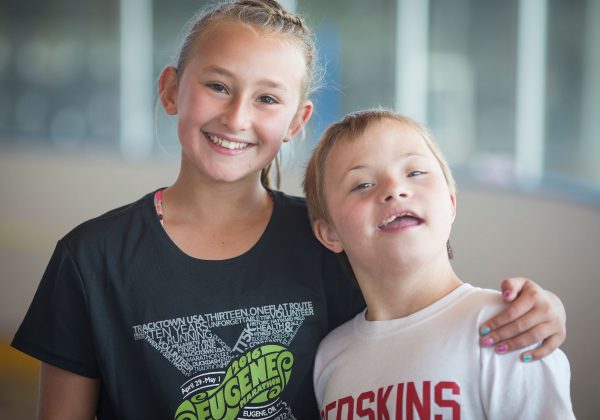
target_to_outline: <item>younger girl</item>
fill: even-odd
[[[173,185],[80,225],[59,241],[30,308],[13,342],[15,347],[41,360],[40,409],[41,418],[157,419],[242,418],[265,419],[310,419],[318,416],[311,380],[313,360],[319,341],[328,331],[355,315],[365,304],[341,273],[336,260],[312,236],[304,201],[267,188],[265,175],[283,143],[291,140],[310,118],[313,108],[308,96],[314,88],[315,54],[312,36],[301,20],[272,0],[227,2],[197,17],[183,45],[175,67],[166,67],[159,79],[160,100],[167,113],[178,116],[178,134],[182,148],[181,173]],[[564,335],[561,304],[552,316],[542,315],[554,296],[540,297],[539,288],[529,285],[531,291],[512,310],[517,314],[528,312],[517,332],[507,313],[487,326],[508,326],[487,336],[498,342],[527,331],[509,344],[513,349],[546,337],[554,337],[536,356],[542,356],[560,344]]]

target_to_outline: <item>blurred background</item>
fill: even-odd
[[[305,17],[315,30],[325,75],[325,85],[315,96],[316,110],[305,139],[296,139],[284,153],[283,190],[300,195],[300,178],[305,162],[324,127],[347,112],[379,105],[394,108],[428,125],[455,171],[458,184],[458,217],[453,230],[454,267],[464,281],[495,289],[505,276],[526,275],[561,297],[568,313],[568,338],[564,346],[572,367],[572,398],[578,419],[600,419],[596,381],[600,374],[596,350],[600,345],[596,323],[600,316],[600,96],[600,1],[590,0],[301,0],[282,2]],[[161,69],[174,60],[186,20],[210,1],[174,0],[0,0],[0,387],[0,418],[34,418],[38,363],[7,346],[27,309],[56,241],[78,223],[173,182],[178,172],[179,150],[174,121],[156,106],[156,80]]]

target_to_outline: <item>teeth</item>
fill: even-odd
[[[208,137],[213,143],[218,145],[224,148],[232,150],[241,149],[248,147],[250,145],[247,143],[243,143],[225,140],[218,137],[214,135],[208,135]]]
[[[398,215],[394,215],[385,220],[381,222],[379,226],[380,228],[384,227],[395,220],[399,218],[407,216],[414,217],[416,218],[416,216],[409,212],[408,212]]]
[[[379,226],[382,227],[383,227],[395,220],[398,216],[393,216],[381,222]]]

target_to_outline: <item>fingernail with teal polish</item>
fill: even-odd
[[[499,353],[504,353],[508,350],[508,346],[505,344],[501,344],[496,347],[496,352]]]
[[[480,330],[480,334],[483,336],[485,336],[490,333],[491,329],[488,327],[482,327]]]
[[[485,347],[491,347],[494,343],[492,338],[487,338],[482,341],[482,345]]]
[[[531,354],[526,354],[527,355],[524,355],[522,360],[524,361],[522,362],[530,362],[534,359],[533,358]]]

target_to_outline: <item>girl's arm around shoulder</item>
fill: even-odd
[[[566,340],[566,312],[560,299],[552,293],[543,289],[533,281],[522,277],[505,279],[502,283],[502,288],[504,299],[509,305],[497,315],[480,325],[480,332],[486,336],[481,339],[491,340],[495,346],[504,352],[508,352],[528,347],[535,343],[542,342],[532,350],[521,353],[522,359],[540,359],[553,352]]]
[[[40,374],[40,386],[38,412],[38,420],[82,420],[95,418],[99,392],[99,380],[82,376],[42,362]]]
[[[566,355],[560,350],[556,350],[542,359],[526,363],[522,361],[518,354],[514,352],[502,355],[497,354],[494,348],[490,347],[480,349],[480,393],[485,412],[488,418],[518,419],[529,418],[566,420],[575,418],[570,397],[570,367]],[[488,293],[488,297],[483,299],[487,304],[480,313],[480,317],[488,317],[502,309],[505,305],[498,293]],[[531,350],[540,344],[537,343],[526,350]]]

